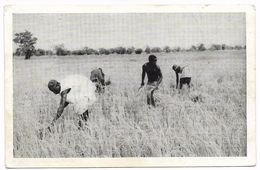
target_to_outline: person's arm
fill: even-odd
[[[145,65],[143,65],[142,68],[142,75],[141,86],[145,85],[144,84],[145,74]]]
[[[55,125],[54,124],[59,118],[62,114],[64,109],[69,103],[67,101],[66,103],[67,95],[71,89],[67,89],[63,91],[62,90],[60,104],[58,109],[56,115],[52,121],[51,125]]]
[[[102,69],[100,68],[99,68],[101,75],[99,75],[100,77],[100,81],[103,86],[105,86],[105,74],[104,74]]]
[[[176,89],[178,89],[179,80],[179,76],[177,71],[175,71],[176,75]]]
[[[161,70],[159,66],[158,67],[158,72],[159,78],[157,82],[157,86],[159,86],[159,85],[162,81],[163,78]]]

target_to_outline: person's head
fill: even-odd
[[[178,69],[177,68],[177,65],[173,65],[172,68],[174,70]]]
[[[154,55],[150,55],[148,59],[150,63],[154,63],[154,65],[157,61],[157,57]]]
[[[56,94],[59,94],[61,90],[61,87],[59,82],[55,80],[50,80],[48,84],[48,86],[49,90]]]

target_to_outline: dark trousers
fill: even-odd
[[[187,84],[190,89],[190,87],[191,77],[184,77],[180,78],[180,89],[182,89],[183,85],[186,84]]]

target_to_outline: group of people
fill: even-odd
[[[57,112],[48,129],[51,131],[51,128],[63,113],[64,108],[70,104],[72,105],[74,110],[80,116],[79,126],[82,127],[82,121],[87,121],[89,117],[89,113],[88,108],[97,100],[96,93],[104,93],[105,89],[105,86],[110,84],[110,81],[105,81],[105,75],[101,68],[97,68],[91,71],[90,79],[84,76],[80,75],[71,75],[60,81],[54,80],[50,80],[48,83],[48,87],[50,91],[61,96],[60,103]],[[146,74],[148,80],[146,85],[147,103],[149,105],[155,106],[155,102],[153,94],[155,90],[157,90],[163,78],[162,73],[160,68],[157,64],[157,57],[154,55],[150,55],[148,59],[149,61],[142,66],[142,71],[141,88],[145,85],[144,81]],[[176,76],[176,88],[181,89],[185,83],[190,87],[191,77],[186,77],[180,76],[183,72],[185,67],[181,67],[173,64],[172,68],[175,72]]]
[[[82,121],[87,121],[89,117],[89,112],[88,108],[94,103],[95,103],[97,99],[96,97],[96,93],[100,93],[98,94],[104,93],[105,87],[105,86],[111,84],[110,80],[106,81],[105,80],[105,74],[104,74],[102,69],[101,68],[97,68],[91,71],[91,75],[89,79],[86,77],[82,75],[70,75],[59,81],[55,80],[51,80],[48,82],[48,86],[49,90],[53,92],[54,94],[58,94],[61,96],[60,103],[55,116],[51,123],[51,126],[48,127],[49,131],[51,131],[51,128],[63,113],[65,106],[66,108],[69,104],[73,107],[73,111],[77,113],[78,114],[80,118],[79,124],[80,128],[82,125]]]
[[[163,78],[162,73],[160,68],[157,64],[157,57],[154,55],[150,55],[148,59],[149,61],[142,66],[142,74],[141,87],[145,86],[144,85],[145,74],[146,76],[147,74],[148,81],[146,86],[147,98],[147,104],[150,105],[155,106],[155,101],[153,95],[155,90],[159,88],[158,87],[162,81]],[[173,65],[172,68],[175,72],[176,76],[176,88],[182,89],[182,88],[185,83],[190,88],[191,77],[187,77],[184,73],[184,68],[186,67],[182,67],[175,65]]]

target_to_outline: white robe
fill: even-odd
[[[70,92],[67,94],[67,98],[66,100],[69,104],[70,107],[73,107],[73,109],[77,114],[81,114],[85,112],[97,99],[95,93],[96,86],[86,77],[82,75],[69,75],[64,79],[60,81],[61,87],[61,92],[67,89],[71,88]]]

